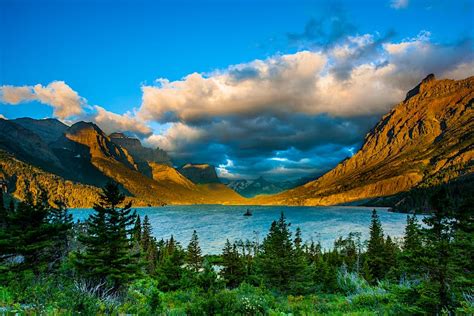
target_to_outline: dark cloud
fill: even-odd
[[[290,44],[301,47],[312,48],[316,47],[323,48],[328,48],[341,40],[347,36],[355,33],[357,29],[355,25],[348,19],[346,12],[338,2],[328,4],[319,17],[312,17],[306,24],[303,32],[299,33],[288,33],[287,36]]]
[[[222,166],[229,172],[242,177],[252,178],[261,175],[273,179],[296,178],[325,171],[350,154],[350,148],[360,146],[360,141],[377,120],[378,116],[370,116],[351,118],[337,118],[326,115],[310,116],[296,113],[285,117],[265,116],[242,118],[224,117],[218,121],[192,126],[206,132],[197,140],[184,144],[174,155],[175,164],[179,165],[188,162],[209,162],[217,167]]]

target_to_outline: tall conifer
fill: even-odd
[[[95,213],[90,216],[87,222],[87,232],[79,237],[80,242],[85,246],[85,251],[81,252],[77,254],[76,265],[79,271],[88,277],[97,281],[109,281],[114,288],[118,289],[137,275],[139,266],[138,261],[139,254],[133,253],[132,227],[136,220],[136,213],[131,211],[131,203],[128,203],[121,207],[125,199],[124,195],[120,193],[118,185],[114,183],[108,183],[103,189],[99,197],[99,201],[94,206]]]

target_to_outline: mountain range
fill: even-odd
[[[241,195],[245,197],[250,198],[254,197],[258,195],[270,195],[282,192],[286,190],[291,189],[298,186],[306,183],[317,178],[316,174],[314,177],[306,177],[298,179],[291,181],[290,180],[277,182],[278,181],[270,181],[261,176],[256,179],[250,180],[245,179],[229,180],[225,181],[226,185]]]
[[[36,120],[28,118],[11,120],[0,119],[0,177],[8,183],[9,190],[16,198],[24,198],[28,186],[34,192],[38,192],[41,185],[49,190],[51,199],[65,199],[70,207],[92,206],[90,195],[96,196],[99,187],[112,180],[120,184],[124,192],[135,200],[135,205],[148,205],[206,203],[243,203],[243,198],[220,182],[195,183],[171,166],[171,162],[167,154],[158,148],[152,149],[143,147],[138,139],[115,133],[108,136],[95,124],[87,122],[79,122],[68,126],[55,119]],[[71,195],[71,191],[77,192]]]
[[[474,150],[474,76],[461,80],[438,80],[430,74],[417,86],[408,92],[405,99],[394,107],[366,136],[362,147],[356,154],[342,162],[324,175],[299,181],[271,182],[261,177],[253,180],[231,180],[219,179],[213,166],[205,163],[189,163],[174,169],[170,156],[160,148],[145,148],[137,138],[129,137],[122,133],[107,135],[95,124],[88,122],[78,122],[69,126],[55,119],[41,119],[21,118],[12,120],[0,119],[0,178],[7,182],[10,193],[18,199],[24,198],[28,187],[34,192],[38,192],[41,186],[50,192],[50,199],[64,199],[70,207],[90,207],[101,187],[109,180],[116,181],[136,205],[189,204],[214,204],[313,205],[330,205],[365,201],[392,196],[415,189],[427,188],[458,180],[472,179]]]

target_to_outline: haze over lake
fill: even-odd
[[[185,247],[188,243],[194,230],[198,232],[201,248],[205,254],[220,254],[226,240],[248,239],[253,241],[257,239],[261,242],[267,233],[273,220],[277,220],[283,211],[294,233],[297,227],[301,228],[304,241],[308,243],[312,238],[315,242],[320,241],[323,248],[331,248],[336,238],[340,236],[346,236],[351,232],[362,232],[362,240],[368,240],[368,236],[372,207],[339,206],[327,207],[296,207],[274,206],[251,206],[253,216],[247,217],[243,216],[248,206],[197,205],[190,206],[173,206],[142,208],[134,208],[141,217],[148,215],[153,228],[153,234],[158,240],[170,238],[171,233]],[[376,208],[381,220],[385,234],[389,234],[392,237],[399,237],[403,236],[407,214],[389,212],[386,208]],[[94,211],[91,209],[71,209],[75,220],[84,220]]]

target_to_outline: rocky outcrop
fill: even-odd
[[[178,171],[191,181],[196,184],[197,184],[221,183],[218,177],[214,167],[208,164],[194,164],[188,163],[179,168]]]
[[[159,148],[155,148],[155,149],[144,147],[138,138],[128,137],[122,133],[112,133],[109,137],[112,142],[126,149],[133,158],[136,163],[152,162],[159,164],[165,164],[170,166],[172,165],[171,160],[167,153]]]
[[[344,161],[320,178],[296,188],[268,198],[258,198],[254,203],[301,205],[326,205],[343,203],[376,197],[391,195],[418,187],[437,185],[473,172],[474,144],[474,76],[463,80],[437,80],[431,74],[407,94],[407,99],[394,107],[367,135],[361,149],[352,157]]]

